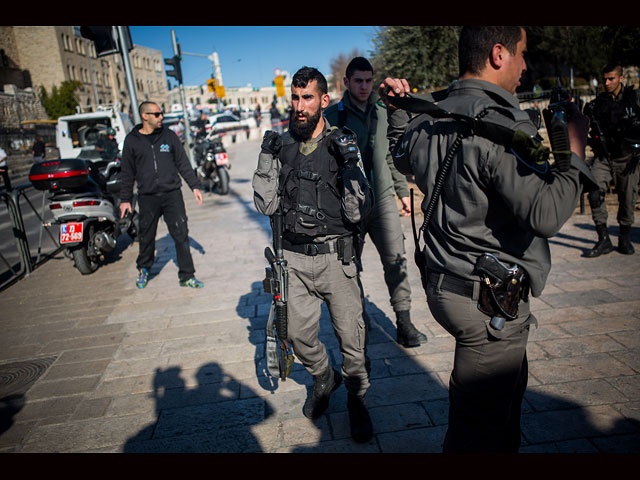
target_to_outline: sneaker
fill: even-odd
[[[141,289],[146,287],[146,286],[148,282],[148,277],[149,273],[147,269],[145,268],[139,268],[138,271],[138,276],[136,282],[136,286]]]
[[[200,288],[204,287],[204,283],[194,278],[191,278],[185,281],[180,281],[180,286],[183,287]]]

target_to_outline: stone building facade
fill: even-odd
[[[76,93],[80,108],[84,111],[94,111],[98,105],[112,105],[119,102],[122,111],[128,112],[131,108],[123,62],[120,54],[115,54],[97,57],[93,42],[80,36],[79,26],[0,26],[0,48],[2,56],[0,66],[0,85],[9,84],[16,85],[19,89],[34,88],[37,94],[42,86],[49,92],[66,80],[78,80],[83,84]],[[138,101],[151,100],[161,104],[168,104],[168,97],[162,52],[147,47],[136,46],[129,52]]]

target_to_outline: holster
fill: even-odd
[[[519,265],[512,274],[511,271],[504,280],[492,282],[488,275],[483,275],[483,280],[481,284],[478,302],[478,308],[481,312],[493,317],[503,317],[509,320],[514,320],[518,315],[518,306],[521,300],[527,298],[529,289],[524,272]]]

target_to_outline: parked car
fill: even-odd
[[[229,113],[222,113],[220,114],[216,114],[209,117],[209,124],[207,127],[207,133],[222,133],[246,130],[252,127],[251,122],[255,123],[255,119],[241,119],[234,115]]]
[[[174,114],[167,114],[163,120],[163,126],[168,128],[176,133],[180,139],[184,141],[184,134],[185,126],[184,128],[183,118],[181,114],[178,115]]]

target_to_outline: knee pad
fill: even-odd
[[[600,190],[594,190],[596,191],[589,192],[588,195],[588,199],[590,206],[593,209],[598,208],[602,205],[603,201],[604,203],[605,193]]]

